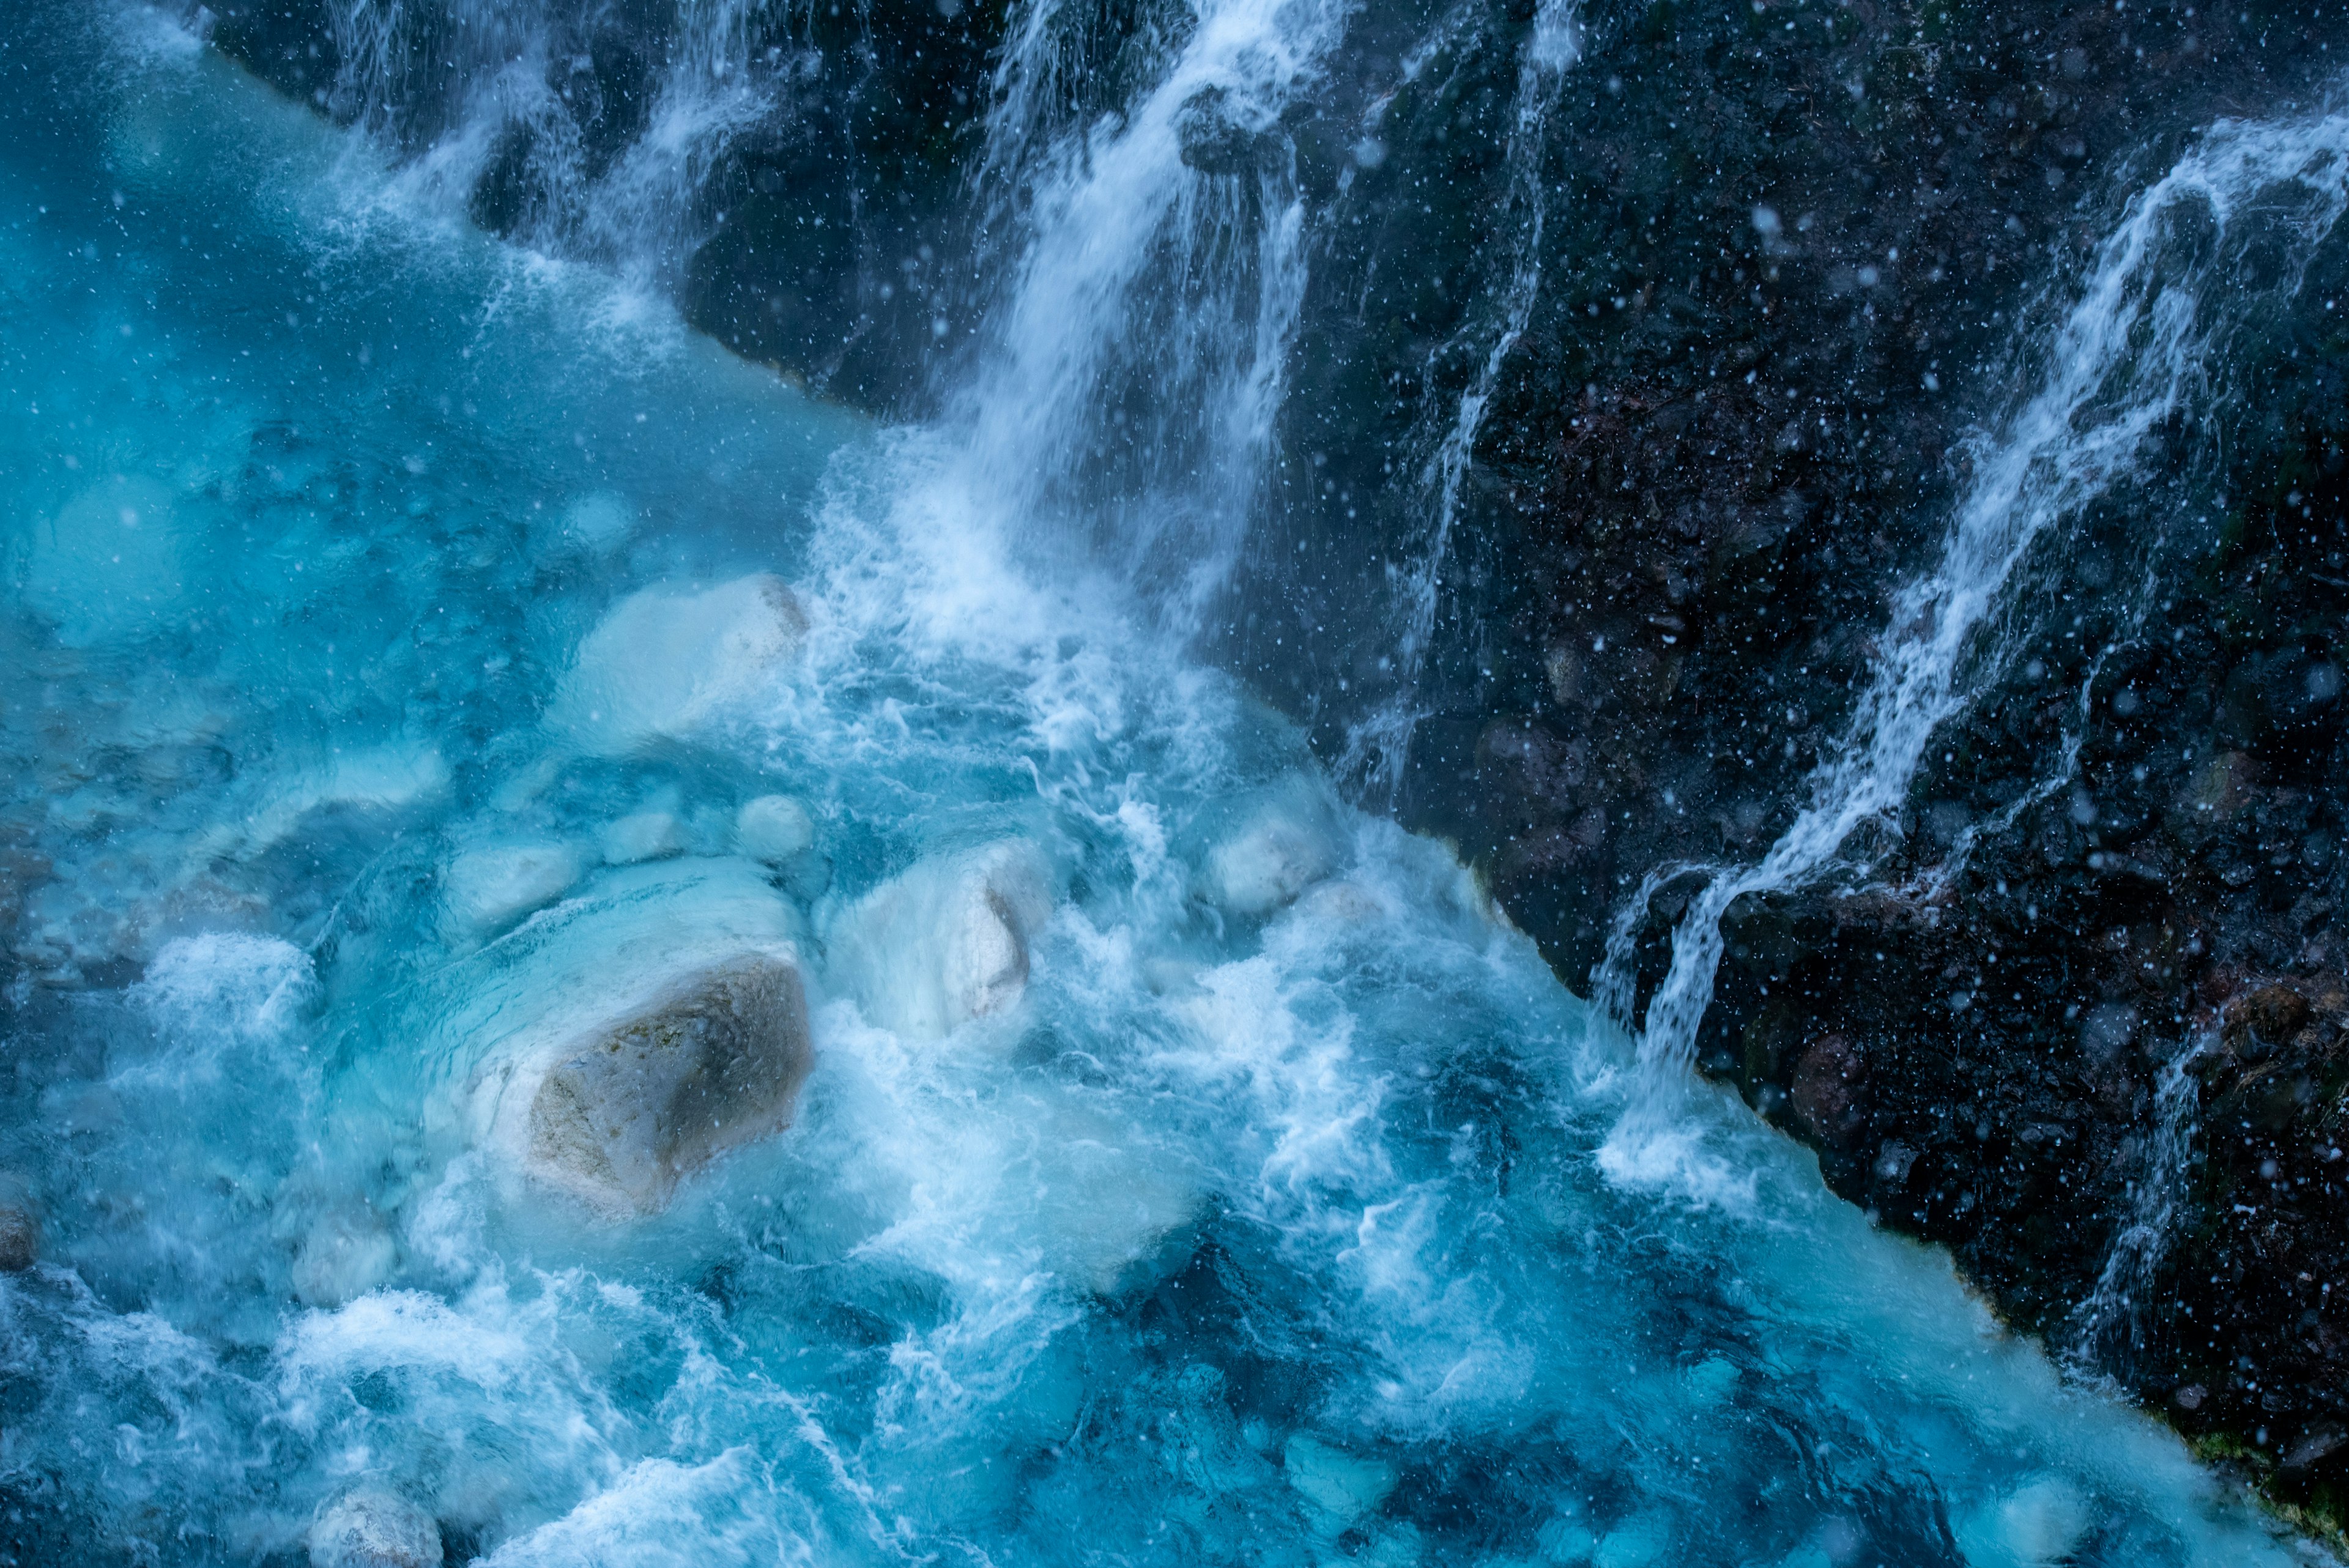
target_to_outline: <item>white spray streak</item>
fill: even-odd
[[[1179,628],[1192,620],[1227,570],[1265,468],[1306,282],[1304,207],[1288,151],[1251,172],[1209,172],[1185,163],[1179,116],[1206,97],[1236,125],[1273,143],[1282,112],[1317,81],[1353,9],[1349,0],[1209,0],[1156,81],[1116,119],[1056,131],[1052,109],[1074,67],[1073,30],[1057,7],[1038,5],[1015,22],[978,179],[994,190],[988,227],[1025,237],[1004,303],[988,325],[993,351],[958,403],[972,490],[1006,526],[1027,526],[1104,446],[1149,452],[1154,464],[1130,493],[1111,498],[1114,572],[1163,597],[1158,608]],[[1118,377],[1140,369],[1154,384],[1154,428],[1136,432],[1112,426]],[[1172,304],[1171,321],[1150,315],[1152,300]]]
[[[1501,325],[1440,444],[1421,472],[1421,488],[1433,496],[1433,521],[1403,589],[1406,616],[1392,656],[1399,682],[1393,694],[1351,729],[1336,771],[1368,796],[1392,805],[1402,783],[1411,739],[1419,719],[1418,688],[1433,635],[1444,570],[1476,441],[1507,358],[1528,324],[1542,282],[1542,252],[1549,196],[1541,172],[1546,130],[1567,73],[1581,56],[1578,0],[1544,0],[1525,48],[1517,90],[1517,110],[1506,147],[1507,208],[1522,213],[1512,250],[1510,276],[1501,299]]]
[[[1617,1179],[1654,1180],[1686,1175],[1686,1142],[1674,1125],[1723,947],[1721,917],[1739,897],[1805,886],[1835,865],[1846,841],[1862,824],[1896,816],[1933,733],[2001,674],[2011,649],[1976,638],[2032,546],[2135,472],[2154,432],[2181,409],[2209,359],[2216,334],[2199,317],[2233,303],[2221,293],[2240,283],[2226,265],[2235,219],[2266,192],[2296,184],[2310,200],[2285,222],[2293,241],[2286,292],[2297,287],[2298,270],[2349,203],[2349,116],[2332,114],[2278,125],[2223,121],[2137,201],[2100,249],[2085,291],[2054,337],[2042,387],[1975,455],[1974,479],[1949,530],[1936,569],[1899,594],[1870,682],[1844,737],[1814,771],[1810,802],[1758,865],[1718,873],[1692,900],[1674,932],[1671,965],[1650,1002],[1639,1038],[1641,1087],[1601,1157]],[[2199,210],[2213,229],[2199,245],[2170,244]],[[1627,1001],[1629,977],[1602,980],[1600,992]]]
[[[2136,1179],[2127,1216],[2116,1230],[2095,1288],[2073,1313],[2074,1357],[2084,1366],[2121,1372],[2144,1346],[2148,1301],[2159,1264],[2167,1252],[2194,1147],[2200,1093],[2193,1064],[2215,1043],[2211,1032],[2200,1031],[2160,1070],[2154,1096],[2154,1118],[2142,1170]]]

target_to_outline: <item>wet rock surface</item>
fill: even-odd
[[[969,238],[958,203],[987,99],[989,55],[1002,36],[1003,5],[934,0],[752,13],[740,22],[743,80],[720,81],[706,105],[664,101],[665,73],[707,42],[686,36],[673,7],[556,4],[535,15],[545,29],[525,38],[506,20],[446,2],[383,21],[316,0],[229,0],[209,10],[211,40],[282,91],[341,121],[375,121],[409,152],[420,152],[482,114],[481,97],[512,100],[465,196],[470,216],[492,233],[612,260],[592,208],[627,206],[630,161],[731,127],[704,173],[694,213],[659,214],[682,253],[657,257],[689,322],[740,352],[859,406],[884,410],[920,400],[932,348],[967,325],[972,288],[957,264]],[[543,92],[481,88],[485,63],[536,72]],[[367,81],[367,50],[388,50],[381,85]]]
[[[1966,440],[2030,367],[2016,350],[2120,209],[2198,124],[2315,93],[2332,23],[2273,13],[2028,6],[1968,18],[1929,7],[1766,7],[1722,21],[1664,6],[1593,27],[1588,80],[1561,99],[1545,289],[1480,429],[1449,554],[1402,815],[1460,843],[1578,989],[1640,875],[1669,863],[1752,864],[1785,827],[1866,673],[1890,589],[1920,568],[1972,462]],[[1888,1224],[1948,1245],[2005,1314],[2259,1474],[2270,1496],[2338,1519],[2349,1480],[2342,1308],[2344,1045],[2340,784],[2344,446],[2336,236],[2287,308],[2229,347],[2243,390],[2034,570],[2008,673],[1935,742],[1903,812],[1850,846],[1873,871],[1845,885],[1737,904],[1700,1064],[1817,1152],[1831,1184]],[[1428,280],[1386,296],[1390,351],[1373,365],[1330,360],[1324,397],[1299,399],[1291,530],[1310,560],[1376,515],[1393,549],[1262,599],[1247,653],[1268,685],[1293,687],[1336,758],[1384,674],[1336,607],[1412,557],[1402,514],[1430,503],[1400,453],[1427,454],[1492,325]],[[1465,65],[1423,77],[1415,138],[1390,134],[1374,178],[1448,190],[1427,212],[1385,211],[1432,252],[1476,253],[1464,179],[1493,198],[1506,78]],[[1661,975],[1693,879],[1665,884],[1646,914],[1640,1001]],[[2179,1168],[2161,1168],[2165,1116],[2187,1134]],[[2189,1053],[2187,1090],[2163,1100],[2163,1075]]]
[[[519,953],[485,955],[488,976],[466,982],[443,1030],[453,1074],[450,1120],[527,1189],[564,1195],[604,1220],[622,1220],[666,1209],[680,1182],[725,1151],[783,1128],[812,1063],[796,912],[742,861],[684,859],[616,870],[512,939]]]

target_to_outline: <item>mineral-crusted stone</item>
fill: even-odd
[[[856,996],[869,1019],[910,1038],[940,1038],[968,1022],[1008,1011],[1025,993],[1032,938],[1049,917],[1055,898],[1050,867],[1039,847],[1023,840],[1004,840],[968,851],[926,858],[864,897],[840,917],[830,934],[831,972]]]
[[[808,625],[798,600],[780,578],[761,573],[708,587],[665,585],[641,590],[618,602],[585,637],[554,698],[549,719],[577,746],[601,753],[622,754],[655,739],[687,734],[731,703],[750,695],[798,650]]]
[[[682,860],[610,873],[524,932],[519,953],[496,955],[497,971],[460,1004],[447,1029],[451,1053],[466,1067],[455,1091],[465,1132],[530,1188],[563,1193],[608,1220],[659,1210],[681,1179],[721,1153],[784,1127],[812,1061],[797,916],[748,862]]]

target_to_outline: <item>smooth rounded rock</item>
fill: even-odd
[[[560,1192],[609,1220],[662,1210],[684,1178],[721,1153],[788,1126],[798,1090],[812,1064],[796,915],[748,861],[663,862],[610,873],[507,944],[515,950],[444,1025],[450,1055],[471,1064],[457,1086],[457,1106],[467,1137],[530,1187]]]
[[[321,1510],[308,1533],[308,1560],[313,1568],[434,1568],[445,1561],[439,1525],[430,1513],[407,1498],[388,1490],[369,1488],[349,1492]]]
[[[656,739],[684,735],[709,721],[720,710],[754,693],[779,666],[796,655],[807,629],[806,617],[787,585],[773,576],[762,574],[705,588],[665,585],[643,590],[620,601],[585,638],[550,708],[550,722],[588,751],[620,755]]]
[[[1342,859],[1337,832],[1327,805],[1308,785],[1296,783],[1263,792],[1206,850],[1195,886],[1201,898],[1226,914],[1246,919],[1261,919],[1296,900],[1306,888],[1334,873]]]
[[[597,841],[605,864],[630,865],[680,855],[688,846],[683,826],[674,815],[664,811],[644,811],[621,817],[605,826]]]
[[[1050,867],[1040,848],[1025,840],[1009,839],[968,851],[928,857],[859,899],[834,925],[830,944],[833,973],[856,996],[868,1019],[907,1038],[940,1038],[969,1021],[1006,1012],[1025,993],[1032,938],[1049,918],[1055,900]]]
[[[768,794],[745,802],[736,815],[735,832],[737,846],[743,855],[770,865],[781,865],[807,852],[815,844],[815,822],[802,803],[787,795]]]
[[[443,877],[444,927],[451,936],[487,936],[563,897],[578,881],[583,868],[578,853],[567,845],[551,842],[492,846],[462,852],[452,858]]]

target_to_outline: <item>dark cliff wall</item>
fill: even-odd
[[[677,293],[688,321],[733,348],[862,408],[903,411],[921,405],[936,353],[958,339],[975,306],[965,204],[966,172],[990,96],[988,72],[1005,17],[1002,0],[822,0],[816,5],[753,10],[740,50],[774,107],[729,138],[702,178]],[[671,56],[693,44],[676,33],[676,6],[643,0],[585,0],[552,6],[543,46],[546,101],[483,131],[493,139],[467,204],[485,229],[524,235],[552,199],[544,165],[560,158],[587,184],[603,179],[648,129]],[[210,8],[212,41],[282,90],[344,121],[372,112],[395,143],[419,151],[459,127],[484,95],[483,7],[430,0],[403,11],[388,103],[356,100],[326,0],[221,0]]]

